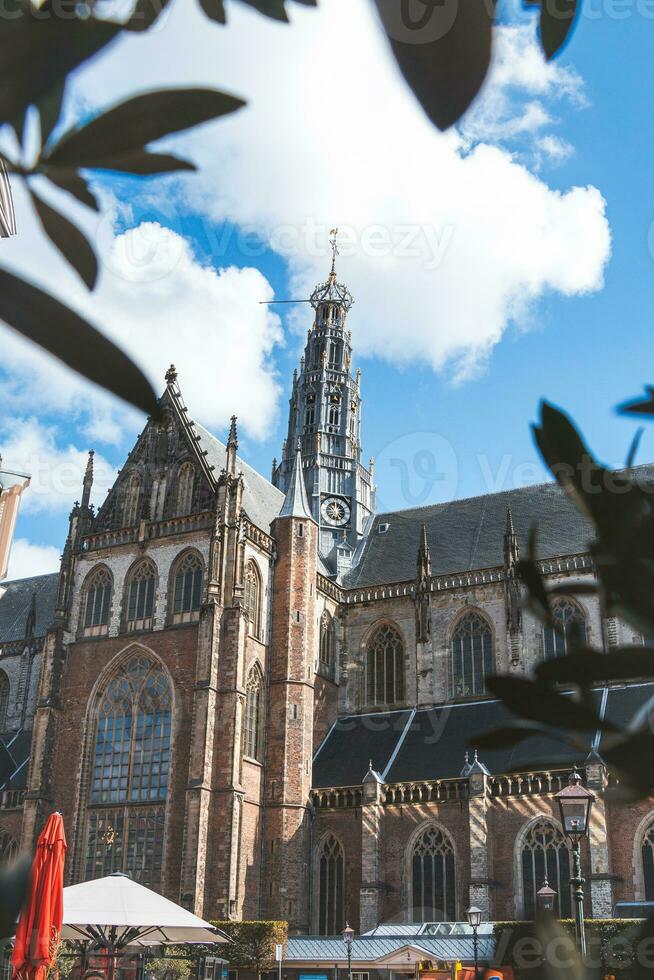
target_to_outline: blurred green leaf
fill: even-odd
[[[222,25],[226,24],[226,15],[223,0],[199,0],[200,6],[206,16]]]
[[[45,171],[45,176],[54,184],[59,188],[68,192],[83,204],[97,212],[100,210],[98,203],[95,197],[88,187],[87,181],[75,171],[55,168]]]
[[[11,865],[3,867],[0,871],[0,936],[8,937],[14,934],[18,916],[25,900],[31,869],[31,860],[29,856],[25,855]]]
[[[128,152],[108,158],[99,158],[92,164],[84,165],[88,169],[105,170],[144,176],[181,171],[191,172],[196,170],[195,164],[170,154],[156,153],[151,153],[144,149]],[[48,166],[45,170],[49,176],[58,169]]]
[[[409,5],[395,0],[374,0],[392,50],[402,73],[430,119],[439,129],[444,130],[459,120],[478,92],[487,74],[491,58],[492,30],[495,5],[491,0],[446,0],[422,5],[420,17],[410,10]]]
[[[66,218],[43,200],[31,187],[30,194],[43,229],[52,242],[69,264],[74,267],[90,291],[94,288],[97,280],[98,268],[96,256],[89,242],[80,230]]]
[[[129,19],[125,24],[125,29],[135,32],[141,32],[149,30],[156,22],[163,11],[168,7],[170,0],[137,0]]]
[[[602,719],[599,715],[577,700],[553,690],[541,681],[537,681],[506,675],[493,675],[487,681],[487,688],[504,702],[507,707],[516,715],[545,724],[552,727],[580,731],[602,730],[612,732],[620,731],[617,727],[607,719]]]
[[[5,0],[5,15],[0,33],[0,122],[15,123],[30,105],[39,103],[62,84],[69,73],[112,41],[121,31],[121,24],[88,17],[59,16],[51,3],[46,2],[37,9],[29,0]]]
[[[203,89],[169,89],[139,95],[108,110],[87,124],[64,135],[44,156],[45,163],[90,168],[107,165],[97,161],[109,161],[126,154],[141,150],[149,143],[236,110],[245,105],[242,100],[218,91]]]
[[[38,103],[38,108],[41,132],[41,144],[43,148],[46,145],[60,117],[65,90],[66,80],[64,79],[57,83],[47,92],[42,96]]]
[[[644,399],[635,399],[621,404],[618,408],[619,412],[631,414],[639,414],[654,415],[654,387],[650,386],[646,386],[647,397]]]
[[[630,469],[634,466],[635,459],[644,431],[644,427],[641,426],[637,429],[627,454],[625,465],[626,469]]]
[[[80,316],[40,289],[0,268],[0,318],[22,335],[33,341],[85,377],[115,394],[148,414],[158,417],[159,413],[157,398],[150,384],[137,366],[123,352]]]
[[[602,746],[602,756],[606,763],[618,772],[627,783],[642,797],[650,796],[654,789],[654,736],[650,730],[639,732],[610,746]]]
[[[527,554],[527,558],[520,560],[517,566],[517,572],[527,590],[527,596],[529,608],[540,620],[549,625],[552,621],[549,597],[542,574],[536,560],[537,525],[533,525],[530,529]]]
[[[540,41],[547,60],[551,60],[564,44],[575,22],[577,11],[577,0],[541,0],[540,27]]]
[[[654,676],[654,650],[632,646],[615,648],[608,654],[590,650],[576,652],[567,656],[545,661],[538,665],[535,672],[538,679],[549,684],[556,683],[592,684],[611,681],[620,681]]]
[[[288,22],[288,18],[284,4],[284,0],[240,0],[257,10],[264,15],[282,22]]]

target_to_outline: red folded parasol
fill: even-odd
[[[12,957],[12,980],[44,980],[47,968],[52,965],[60,939],[63,915],[63,877],[65,857],[67,847],[62,816],[58,813],[52,813],[49,817],[43,830],[38,839],[27,898],[19,920]]]

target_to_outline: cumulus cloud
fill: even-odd
[[[326,272],[328,229],[336,223],[346,232],[338,268],[358,300],[350,315],[357,351],[402,363],[422,361],[461,380],[478,371],[511,323],[528,326],[538,300],[553,291],[573,297],[600,288],[611,247],[603,195],[593,186],[555,190],[537,174],[537,166],[503,148],[503,136],[541,137],[552,123],[549,103],[563,97],[579,107],[584,99],[582,82],[572,70],[544,61],[533,40],[533,27],[505,28],[501,33],[493,76],[478,107],[461,130],[439,135],[431,126],[399,77],[369,6],[328,0],[317,10],[296,8],[292,26],[278,25],[234,4],[227,30],[210,28],[197,10],[177,5],[156,35],[125,40],[83,76],[85,91],[100,101],[120,69],[123,77],[164,85],[172,59],[181,83],[211,83],[249,97],[249,108],[185,137],[185,145],[201,166],[203,176],[178,183],[174,202],[180,226],[189,206],[218,222],[227,220],[260,236],[290,264],[294,294],[302,298]],[[300,307],[297,327],[307,329],[306,307]],[[212,242],[220,257],[223,244]]]
[[[10,554],[7,579],[11,580],[24,578],[58,571],[59,566],[60,552],[52,546],[36,545],[23,538],[16,538],[13,543]],[[3,586],[0,582],[0,591]]]
[[[16,207],[25,202],[23,228],[7,258],[12,267],[34,278],[89,318],[133,357],[160,391],[167,366],[174,361],[191,413],[209,427],[221,429],[235,412],[246,433],[258,439],[266,435],[274,419],[279,387],[270,356],[274,345],[283,340],[278,317],[259,301],[272,298],[272,287],[256,268],[214,268],[197,260],[187,239],[153,221],[144,222],[115,236],[113,215],[107,214],[94,234],[103,265],[99,286],[93,294],[86,293],[59,257],[29,224],[29,208],[19,187]],[[86,439],[118,445],[126,423],[133,431],[137,417],[108,396],[77,377],[13,334],[3,336],[3,366],[5,373],[0,382],[0,399],[15,410],[47,410],[77,414]]]
[[[54,515],[69,512],[74,501],[81,497],[83,479],[88,457],[87,452],[78,448],[68,440],[62,444],[56,427],[42,423],[34,417],[27,418],[4,416],[0,428],[0,455],[10,469],[30,474],[30,484],[21,499],[21,513],[30,514],[43,513]],[[101,455],[96,453],[94,460],[94,481],[91,502],[100,505],[116,478],[116,469]]]

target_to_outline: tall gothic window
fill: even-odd
[[[82,594],[82,604],[81,625],[84,636],[99,636],[107,634],[109,626],[111,598],[113,582],[111,574],[108,568],[102,566],[91,573],[85,583]]]
[[[453,847],[448,837],[437,827],[431,826],[425,829],[416,840],[411,856],[413,921],[451,921],[456,919],[455,864]]]
[[[472,612],[467,614],[459,621],[452,635],[452,689],[454,695],[464,697],[485,694],[485,679],[493,670],[493,645],[491,628],[486,619],[477,613]]]
[[[315,424],[315,394],[309,393],[306,398],[305,427],[313,427]]]
[[[199,555],[194,552],[186,552],[173,568],[172,611],[172,623],[181,623],[197,621],[199,617],[201,602],[203,571],[203,564]]]
[[[328,424],[334,426],[340,426],[341,401],[339,394],[332,394],[330,397],[328,411]]]
[[[156,573],[154,565],[147,559],[138,564],[132,571],[129,576],[127,588],[127,608],[125,622],[128,631],[143,630],[152,628],[154,611],[154,600]]]
[[[100,695],[95,715],[91,763],[92,769],[87,814],[85,879],[101,877],[121,870],[148,887],[160,888],[164,835],[165,805],[168,789],[171,724],[171,692],[168,680],[161,667],[144,655],[138,654],[123,664],[113,675]]]
[[[557,894],[557,914],[563,918],[570,918],[572,914],[570,888],[570,860],[569,851],[562,831],[548,819],[544,818],[533,824],[523,842],[521,856],[522,879],[524,902],[523,918],[530,920],[534,918],[537,909],[536,894],[546,879]]]
[[[318,669],[321,674],[333,680],[335,675],[335,625],[332,617],[326,609],[322,615],[320,622],[319,657]]]
[[[137,523],[140,511],[141,480],[138,474],[132,474],[125,485],[123,506],[122,521],[124,527],[131,527]]]
[[[249,620],[249,631],[252,636],[260,639],[261,625],[261,580],[255,561],[249,560],[245,570],[245,584],[244,593],[245,607]]]
[[[7,831],[0,831],[0,865],[12,862],[18,856],[19,846],[17,840]]]
[[[339,344],[336,340],[331,340],[329,346],[329,363],[331,367],[337,367],[339,363]]]
[[[176,503],[176,515],[181,516],[189,514],[192,509],[192,505],[195,474],[195,470],[194,465],[190,462],[186,462],[180,468],[178,474],[177,496]]]
[[[385,624],[376,630],[369,641],[367,651],[367,700],[370,705],[388,705],[403,702],[405,695],[404,660],[404,650],[400,633],[392,626]]]
[[[256,663],[249,672],[247,681],[244,726],[244,754],[250,758],[260,761],[261,749],[261,719],[263,679],[260,669]]]
[[[318,910],[319,916],[318,935],[334,936],[340,934],[345,925],[344,912],[344,854],[342,846],[336,837],[330,834],[322,843],[319,853],[319,897]]]
[[[654,820],[649,826],[644,835],[641,850],[642,858],[645,899],[647,902],[654,901]]]
[[[3,671],[0,670],[0,732],[4,732],[6,728],[10,691],[10,683],[7,674]]]
[[[567,655],[570,640],[576,639],[583,645],[586,641],[586,622],[585,617],[578,605],[565,597],[556,601],[553,607],[553,626],[544,628],[544,655],[546,660]]]

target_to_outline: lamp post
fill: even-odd
[[[543,884],[536,894],[537,910],[540,914],[546,913],[553,914],[557,895],[556,891],[550,887],[546,877]]]
[[[481,922],[482,911],[475,906],[471,906],[466,912],[469,925],[473,928],[473,942],[474,964],[474,974],[475,980],[478,978],[478,928]]]
[[[352,980],[352,944],[354,936],[354,931],[347,922],[342,934],[344,943],[347,951],[348,971],[348,980]]]
[[[560,811],[561,822],[564,832],[571,842],[573,859],[573,874],[570,880],[575,911],[575,929],[577,943],[582,960],[586,958],[586,945],[584,915],[584,894],[583,890],[584,880],[581,873],[580,840],[588,834],[590,823],[590,812],[595,796],[581,784],[581,777],[575,768],[569,777],[569,785],[555,795]]]

